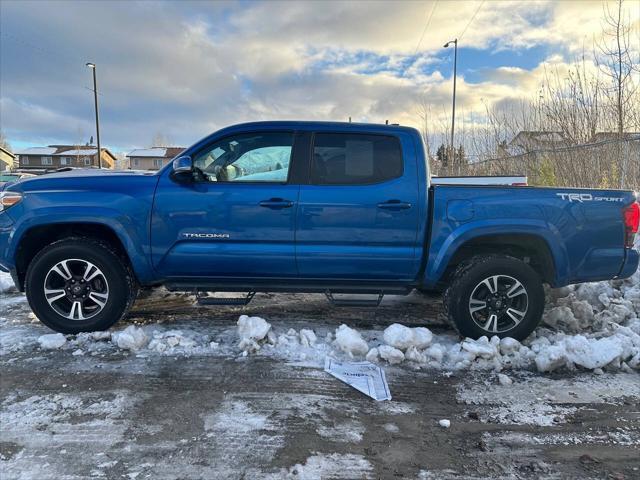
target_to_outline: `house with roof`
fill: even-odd
[[[561,132],[553,131],[519,131],[516,135],[508,144],[506,148],[509,154],[516,155],[539,150],[553,150],[559,148],[568,146],[569,143]]]
[[[15,156],[12,152],[5,148],[0,145],[0,172],[6,171],[8,170],[12,170],[14,166]]]
[[[66,167],[83,168],[99,168],[97,147],[89,145],[80,146],[76,145],[50,145],[45,147],[33,147],[21,150],[16,152],[19,161],[18,166],[21,171],[37,174]],[[101,148],[101,159],[103,168],[113,169],[117,158],[107,148]]]
[[[129,152],[126,156],[129,160],[130,169],[139,170],[158,170],[168,163],[185,149],[182,147],[151,147],[153,148],[141,149],[137,149]]]

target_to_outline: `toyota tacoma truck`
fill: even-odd
[[[72,171],[15,182],[1,194],[0,231],[0,268],[11,273],[17,287],[26,293],[31,308],[40,321],[58,332],[72,333],[107,329],[124,316],[133,304],[140,289],[163,285],[169,290],[193,292],[202,304],[246,304],[256,292],[321,292],[338,305],[376,306],[385,294],[406,295],[413,290],[444,291],[445,310],[462,335],[475,338],[485,335],[523,339],[529,335],[540,321],[544,306],[544,284],[556,287],[577,283],[630,277],[638,267],[639,253],[632,248],[640,214],[636,194],[632,191],[475,185],[431,185],[426,152],[419,131],[404,126],[317,122],[260,122],[230,126],[193,144],[158,172]],[[218,298],[212,292],[249,292],[241,296]]]

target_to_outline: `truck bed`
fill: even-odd
[[[623,208],[635,201],[635,193],[628,191],[535,187],[523,187],[464,185],[434,185],[430,187],[433,216],[430,234],[427,266],[425,276],[427,280],[441,277],[451,256],[463,244],[485,237],[499,237],[507,232],[509,236],[520,236],[519,242],[526,248],[528,242],[543,241],[554,263],[547,267],[555,272],[548,281],[555,287],[576,283],[609,279],[621,275],[628,255],[637,255],[637,252],[624,248],[624,224],[622,212]]]

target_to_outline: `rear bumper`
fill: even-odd
[[[637,270],[639,265],[640,259],[640,254],[637,250],[633,249],[627,249],[626,256],[619,274],[617,278],[623,279],[632,276]]]

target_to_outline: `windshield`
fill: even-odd
[[[18,175],[14,175],[0,174],[0,182],[9,182],[17,180],[20,178]]]

